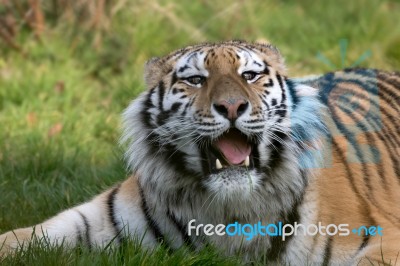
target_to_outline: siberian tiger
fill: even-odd
[[[331,265],[382,262],[395,262],[400,250],[400,102],[400,74],[367,69],[346,70],[303,79],[288,78],[282,56],[275,47],[269,44],[228,41],[219,43],[188,46],[164,57],[151,59],[145,66],[145,81],[148,89],[132,102],[123,115],[124,134],[121,141],[127,145],[126,158],[132,173],[131,177],[88,202],[65,211],[39,225],[9,232],[0,236],[1,254],[7,254],[36,236],[45,238],[54,244],[62,242],[70,246],[83,244],[93,248],[119,242],[128,237],[140,237],[144,246],[152,247],[161,242],[173,250],[185,245],[197,250],[207,244],[213,245],[227,255],[241,253],[246,261],[264,261],[296,265],[302,264]],[[296,234],[282,236],[282,225],[289,231],[296,227]]]

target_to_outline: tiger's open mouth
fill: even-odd
[[[254,168],[254,161],[253,150],[255,149],[254,145],[245,134],[236,129],[230,129],[224,133],[214,141],[212,143],[210,146],[203,149],[203,154],[204,162],[203,166],[206,171],[210,174],[216,173],[225,169],[232,167]]]

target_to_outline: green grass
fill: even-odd
[[[182,248],[176,251],[172,254],[168,249],[162,246],[151,250],[145,250],[139,245],[139,241],[126,241],[121,246],[97,251],[90,251],[86,248],[78,247],[67,251],[64,246],[52,247],[42,241],[38,241],[26,248],[26,251],[20,251],[14,256],[5,258],[1,263],[2,265],[6,264],[13,265],[64,265],[80,265],[84,266],[89,265],[162,265],[223,265],[229,266],[240,265],[238,258],[223,258],[212,248],[206,248],[196,253],[190,251],[186,248]]]
[[[369,1],[368,5],[362,0],[350,1],[346,0],[317,2],[311,0],[295,1],[173,1],[148,2],[144,0],[128,1],[117,11],[104,29],[95,31],[61,19],[46,30],[38,41],[28,29],[22,28],[16,39],[26,53],[19,53],[0,43],[0,233],[19,227],[35,224],[69,207],[89,199],[111,185],[122,180],[128,175],[122,157],[123,151],[117,144],[120,133],[120,113],[144,88],[142,80],[142,66],[147,59],[196,42],[232,39],[258,40],[267,39],[277,46],[286,58],[291,75],[302,75],[330,71],[343,66],[349,66],[368,50],[372,54],[359,65],[390,70],[400,68],[400,3],[396,1]],[[3,263],[29,265],[146,264],[157,264],[158,259],[168,265],[224,264],[238,263],[231,259],[223,259],[215,252],[210,251],[197,254],[181,251],[170,254],[162,248],[152,253],[144,252],[134,243],[126,243],[129,248],[113,251],[91,252],[81,249],[66,252],[60,249],[36,248],[12,258],[7,258]],[[344,64],[340,53],[340,43],[343,38],[348,41]],[[316,56],[319,52],[336,66],[326,64]]]

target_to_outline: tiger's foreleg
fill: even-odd
[[[98,247],[104,247],[112,243],[119,243],[126,235],[134,235],[141,239],[145,244],[153,241],[150,236],[146,235],[146,227],[144,215],[140,206],[141,202],[135,178],[131,177],[119,186],[113,188],[99,195],[90,201],[62,212],[46,221],[40,224],[30,227],[13,230],[6,233],[0,236],[0,255],[11,253],[18,248],[25,248],[35,237],[41,241],[45,241],[53,245],[58,245],[62,244],[68,247],[73,247],[79,245],[83,245],[89,248]]]

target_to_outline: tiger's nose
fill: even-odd
[[[249,105],[248,101],[246,101],[242,99],[229,99],[228,101],[226,100],[222,100],[218,102],[213,104],[214,107],[216,111],[224,117],[230,120],[235,120],[245,112]]]

